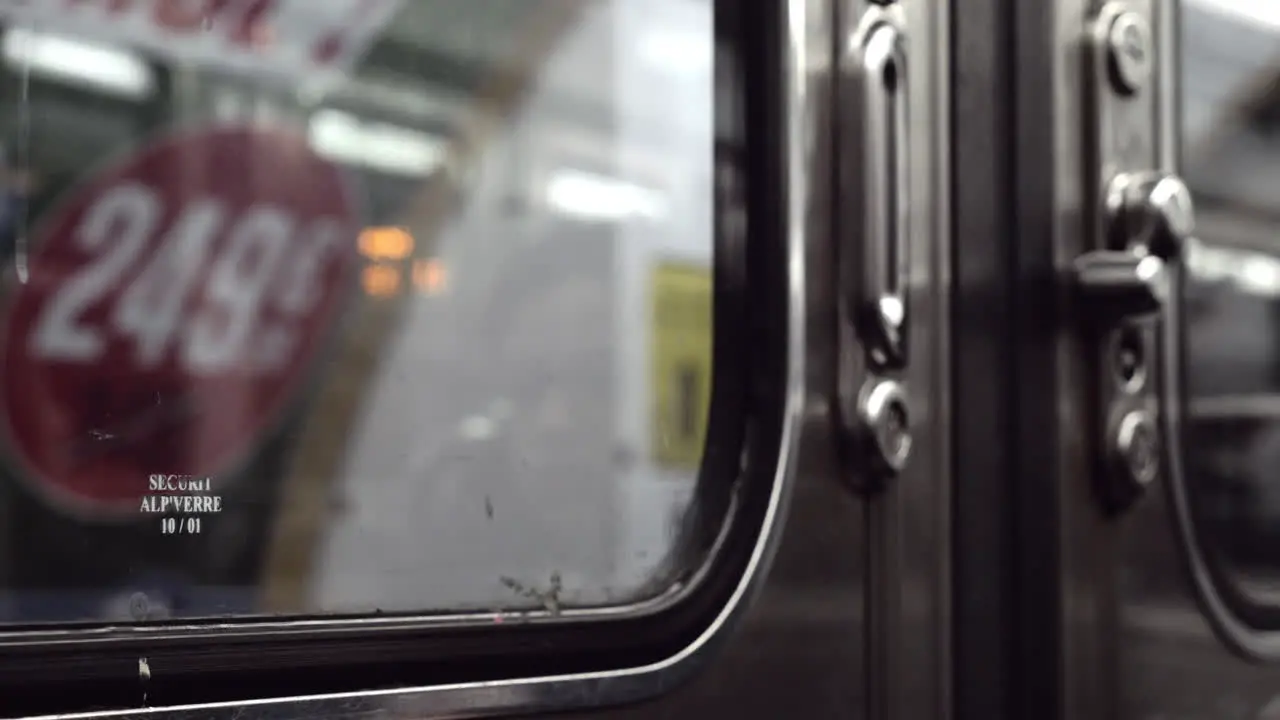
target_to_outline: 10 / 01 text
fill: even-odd
[[[196,535],[201,533],[202,529],[202,522],[200,517],[189,517],[183,518],[167,517],[161,519],[161,533],[167,535]]]

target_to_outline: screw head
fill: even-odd
[[[1120,458],[1122,467],[1134,485],[1145,488],[1155,481],[1158,476],[1161,463],[1160,443],[1155,424],[1148,412],[1137,410],[1128,413],[1121,420],[1116,431],[1115,446]]]
[[[1135,12],[1124,12],[1117,16],[1111,23],[1107,33],[1107,49],[1112,72],[1112,79],[1118,90],[1127,94],[1136,93],[1145,85],[1151,74],[1153,62],[1153,52],[1150,26],[1142,16]]]
[[[882,380],[873,378],[860,394],[858,412],[859,418],[869,437],[873,462],[891,475],[899,473],[904,469],[912,449],[912,437],[906,393],[902,385],[894,380]]]

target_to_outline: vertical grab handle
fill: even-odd
[[[841,313],[857,339],[848,350],[865,357],[865,363],[841,363],[837,384],[842,417],[859,465],[854,480],[863,490],[874,490],[904,471],[912,446],[912,427],[907,379],[909,325],[908,288],[910,265],[910,157],[908,116],[909,94],[905,15],[901,6],[893,2],[869,6],[843,46],[837,109],[840,132],[837,139],[838,192],[836,222]]]
[[[846,254],[846,303],[873,366],[883,369],[899,369],[907,365],[907,313],[906,289],[909,266],[908,215],[909,211],[907,77],[903,32],[887,13],[871,20],[853,39],[845,60],[853,92],[846,95],[846,112],[857,148],[850,152],[851,196],[843,198],[861,206],[853,221],[859,235],[857,252]]]

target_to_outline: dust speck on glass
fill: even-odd
[[[240,0],[222,3],[0,2],[0,495],[0,623],[88,621],[134,622],[229,615],[561,610],[644,600],[675,575],[677,519],[690,509],[706,436],[711,393],[715,106],[713,6],[704,0]]]

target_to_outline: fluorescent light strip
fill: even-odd
[[[713,65],[714,45],[710,30],[704,35],[699,33],[672,31],[651,32],[644,35],[640,45],[640,53],[644,60],[662,70],[683,75],[699,76],[710,71]]]
[[[1188,4],[1216,13],[1255,23],[1266,25],[1271,29],[1280,29],[1280,4],[1274,0],[1188,0]]]
[[[1194,277],[1205,282],[1229,282],[1245,293],[1270,297],[1280,296],[1280,260],[1270,254],[1232,248],[1213,247],[1199,243],[1193,243],[1187,246],[1187,266]]]
[[[558,212],[577,217],[596,220],[619,220],[630,217],[657,218],[663,217],[667,212],[666,203],[659,193],[616,179],[576,170],[562,170],[553,174],[547,185],[545,197],[549,206]]]
[[[6,62],[19,71],[28,69],[33,73],[83,85],[115,94],[136,99],[147,97],[154,92],[155,81],[150,68],[140,57],[130,52],[15,27],[4,34],[2,51]]]
[[[1236,284],[1248,293],[1273,297],[1280,293],[1280,260],[1260,254],[1245,259],[1241,264],[1236,279]]]
[[[394,174],[421,176],[428,175],[441,165],[445,151],[444,141],[427,134],[387,124],[363,121],[355,116],[338,110],[325,109],[312,116],[309,126],[309,141],[316,153],[335,161],[360,165]]]

